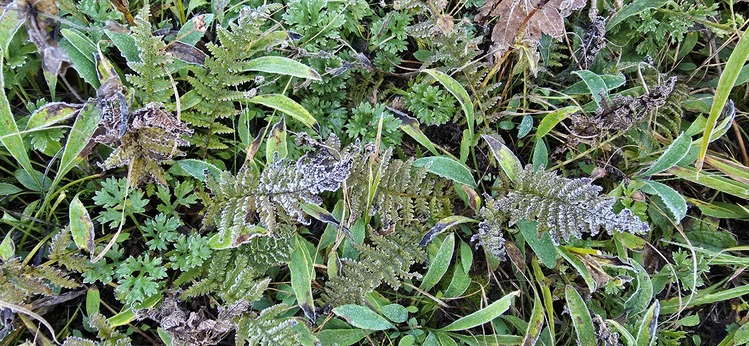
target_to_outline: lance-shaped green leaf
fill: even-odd
[[[291,277],[291,285],[297,299],[297,303],[311,321],[315,321],[317,316],[314,307],[314,302],[312,294],[311,283],[314,278],[314,263],[303,238],[297,234],[294,243],[294,251],[292,251],[289,266]]]
[[[447,157],[439,156],[433,156],[416,159],[412,164],[416,167],[429,166],[428,171],[445,178],[447,178],[461,184],[467,185],[473,188],[477,188],[477,185],[471,173],[469,168],[462,163]]]
[[[637,175],[645,177],[662,172],[674,166],[687,155],[691,147],[692,142],[690,137],[683,132],[668,146],[668,147],[664,153],[658,158],[654,164],[645,171]]]
[[[520,291],[513,291],[482,309],[461,318],[457,320],[445,327],[439,329],[439,331],[457,331],[466,330],[486,323],[501,315],[509,309],[515,297],[520,295]]]
[[[540,298],[536,295],[530,320],[528,324],[522,344],[524,346],[531,346],[535,345],[541,333],[544,323],[544,312],[543,305]]]
[[[660,305],[658,300],[656,300],[647,311],[644,315],[638,330],[637,337],[637,346],[651,346],[655,344],[657,332],[658,318],[660,311]]]
[[[646,181],[644,186],[642,187],[642,191],[651,195],[657,195],[666,206],[671,216],[677,222],[681,221],[686,215],[687,209],[686,201],[684,197],[672,188],[664,184],[654,181]]]
[[[64,49],[72,61],[72,66],[84,80],[95,88],[99,88],[101,82],[98,77],[97,70],[94,59],[94,55],[97,51],[96,45],[77,31],[69,29],[63,29],[59,32],[68,40],[60,43],[60,47]]]
[[[253,59],[246,63],[243,67],[243,71],[252,71],[286,75],[314,80],[321,80],[319,73],[312,68],[297,61],[288,58],[277,56],[266,56]]]
[[[68,136],[60,161],[60,167],[52,183],[52,188],[58,185],[65,175],[84,159],[79,156],[83,151],[85,147],[89,144],[94,132],[97,128],[100,120],[100,115],[94,104],[88,103],[80,110]]]
[[[565,297],[577,338],[577,344],[583,346],[596,346],[598,345],[595,331],[589,311],[583,299],[574,287],[567,285],[565,288]]]
[[[206,182],[207,177],[206,173],[210,174],[216,179],[220,179],[221,174],[221,170],[213,164],[201,160],[193,159],[185,159],[176,162],[176,166],[180,167],[182,169],[191,176],[203,182]]]
[[[348,323],[357,328],[379,331],[380,330],[386,330],[396,327],[384,318],[367,307],[353,304],[347,304],[334,308],[333,313],[340,317],[344,318]]]
[[[538,228],[538,222],[534,221],[520,220],[517,225],[526,242],[530,245],[532,250],[545,266],[549,268],[553,268],[556,266],[557,254],[557,248],[548,232],[543,232],[539,235]]]
[[[631,2],[624,6],[620,10],[616,11],[616,13],[606,24],[606,31],[609,31],[622,22],[628,18],[635,15],[639,15],[648,9],[655,8],[660,8],[668,2],[667,0],[637,0]]]
[[[4,69],[0,68],[0,141],[5,147],[11,155],[31,177],[35,179],[35,184],[40,192],[42,188],[41,182],[37,180],[24,143],[19,133],[19,131],[11,110],[10,105],[5,93],[3,70]],[[3,65],[3,57],[0,55],[0,66]]]
[[[0,244],[0,260],[7,261],[14,257],[15,253],[15,244],[11,236],[13,232],[8,232],[5,236],[3,240]]]
[[[419,244],[420,247],[424,247],[433,240],[436,236],[440,234],[446,230],[457,225],[470,222],[478,222],[477,220],[470,218],[458,215],[453,215],[442,219],[434,226],[428,231],[422,239]]]
[[[278,155],[278,159],[286,158],[288,154],[287,141],[287,134],[285,122],[285,117],[281,117],[280,121],[273,126],[270,131],[266,143],[266,162],[274,162],[274,155]]]
[[[4,6],[2,14],[0,14],[0,49],[5,59],[10,57],[8,50],[8,47],[12,39],[21,26],[25,21],[25,17],[26,9],[20,8],[26,4],[19,1],[12,1],[12,2]]]
[[[516,181],[517,177],[517,172],[522,169],[520,161],[508,147],[492,136],[482,135],[482,137],[488,144],[493,155],[498,162],[500,166],[505,173],[512,181]]]
[[[420,288],[427,291],[434,287],[442,278],[447,271],[454,252],[455,238],[454,233],[450,233],[443,241],[435,257],[430,261],[428,269],[421,282]]]
[[[272,108],[288,115],[296,119],[314,130],[319,132],[319,126],[315,118],[302,106],[298,103],[284,95],[278,94],[270,94],[266,95],[258,95],[248,100],[249,103],[260,104]]]
[[[600,76],[593,72],[586,70],[581,70],[577,71],[573,71],[572,73],[578,75],[584,82],[588,87],[590,91],[592,97],[598,105],[599,108],[603,107],[602,103],[601,103],[603,99],[608,99],[608,90],[605,82]]]
[[[576,106],[568,106],[563,108],[557,109],[546,115],[544,117],[540,122],[537,128],[535,136],[538,140],[547,134],[560,122],[566,118],[570,115],[576,112],[580,111],[580,107]]]
[[[94,250],[94,227],[89,214],[83,203],[79,199],[77,194],[73,199],[69,207],[70,228],[74,242],[78,248],[92,254]]]
[[[60,102],[52,102],[46,104],[31,114],[26,126],[26,131],[31,130],[42,129],[72,117],[80,110],[82,105],[78,104],[72,104]]]

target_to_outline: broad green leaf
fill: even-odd
[[[243,67],[243,71],[252,71],[286,75],[314,80],[321,80],[319,73],[310,67],[299,62],[288,58],[277,56],[266,56],[253,59],[246,63]]]
[[[475,120],[473,104],[468,94],[461,84],[448,75],[440,71],[432,69],[421,70],[434,78],[448,90],[453,95],[454,95],[460,104],[466,119],[468,130],[472,137],[474,133],[474,124]],[[468,141],[472,141],[471,137]]]
[[[15,244],[11,236],[13,232],[8,232],[5,236],[0,244],[0,260],[4,261],[4,262],[9,260],[15,256]]]
[[[295,235],[294,249],[291,253],[289,267],[291,278],[291,285],[297,299],[297,303],[311,321],[315,321],[317,317],[315,311],[313,298],[311,284],[314,279],[314,263],[303,238],[299,234]]]
[[[427,273],[423,276],[420,288],[426,291],[428,291],[436,285],[442,278],[447,271],[454,252],[455,242],[455,233],[451,233],[446,236],[434,258],[430,261]]]
[[[72,61],[72,66],[84,80],[95,88],[99,88],[100,84],[94,59],[94,55],[97,51],[96,45],[87,38],[83,37],[79,32],[69,29],[63,29],[60,31],[67,42],[60,42],[60,47],[64,49]]]
[[[655,163],[644,172],[637,175],[644,177],[650,176],[664,171],[674,166],[686,156],[690,149],[692,143],[691,138],[682,132],[668,147],[664,153],[657,159]]]
[[[444,333],[435,332],[434,335],[436,336],[440,346],[456,346],[458,345],[456,341],[451,337],[448,335]]]
[[[540,139],[535,143],[532,158],[532,162],[534,170],[538,170],[542,167],[548,167],[548,149],[544,140]]]
[[[699,173],[702,167],[710,140],[710,136],[727,101],[730,93],[737,79],[739,73],[742,67],[749,57],[749,30],[745,30],[743,34],[729,58],[720,77],[711,109],[708,117],[706,126],[703,132],[703,137],[697,162],[696,163],[696,169]]]
[[[366,336],[367,332],[361,329],[324,329],[317,333],[317,337],[322,345],[328,345],[345,346],[354,345]]]
[[[608,99],[608,92],[607,85],[601,77],[595,73],[587,70],[581,70],[577,71],[573,71],[572,73],[578,75],[585,83],[588,87],[590,91],[592,97],[598,105],[599,109],[603,107],[602,100]]]
[[[630,259],[629,264],[636,269],[636,280],[637,286],[636,290],[625,303],[624,306],[630,313],[634,315],[638,314],[646,309],[653,298],[654,291],[652,282],[650,276],[643,266],[633,259]]]
[[[347,304],[334,308],[333,313],[340,317],[344,318],[348,323],[355,327],[368,330],[386,330],[396,327],[383,317],[379,315],[367,307],[353,304]]]
[[[417,167],[429,166],[428,171],[442,177],[447,178],[461,184],[467,185],[475,189],[477,185],[473,177],[469,168],[463,164],[450,158],[439,156],[432,156],[430,157],[424,157],[417,159],[412,163]]]
[[[740,326],[739,327],[735,332],[733,339],[734,344],[737,345],[744,345],[748,343],[749,343],[749,323],[745,323]]]
[[[659,301],[655,299],[655,301],[644,315],[638,330],[637,337],[637,346],[651,346],[655,344],[657,333],[658,320],[660,309]]]
[[[469,276],[467,271],[463,267],[462,263],[453,263],[453,274],[450,282],[444,293],[444,297],[452,298],[457,297],[463,294],[468,288],[472,281],[471,277]],[[461,260],[463,257],[461,254]]]
[[[9,45],[15,34],[25,21],[25,14],[28,10],[20,7],[27,6],[25,2],[21,4],[19,1],[11,1],[10,3],[4,6],[2,14],[0,14],[0,49],[4,58],[9,58],[10,56],[8,50]]]
[[[172,346],[173,344],[173,336],[171,333],[160,327],[157,327],[157,333],[159,337],[164,344],[166,346]]]
[[[82,105],[78,104],[72,104],[60,102],[52,102],[46,104],[32,113],[28,121],[25,130],[30,130],[41,129],[62,121],[72,117],[80,110]]]
[[[668,2],[667,0],[635,0],[622,7],[616,13],[606,24],[606,32],[611,31],[616,26],[628,18],[635,15],[639,15],[648,9],[659,8]]]
[[[565,288],[565,298],[575,331],[577,338],[577,344],[583,346],[597,346],[598,344],[594,326],[587,305],[575,288],[568,284]]]
[[[517,225],[527,244],[528,243],[533,251],[545,266],[549,268],[556,268],[557,253],[556,246],[548,232],[544,232],[539,239],[538,227],[538,223],[535,221],[520,220]]]
[[[3,74],[4,69],[0,67],[0,141],[5,147],[11,155],[21,166],[25,170],[29,176],[35,177],[33,174],[34,170],[32,166],[24,143],[19,133],[19,131],[11,110],[9,102],[5,93],[5,86],[4,84],[5,78]],[[42,191],[41,181],[35,180],[34,184],[36,188],[31,190]],[[4,66],[3,56],[0,56],[0,66]]]
[[[0,183],[0,196],[2,196],[13,195],[22,191],[21,189],[11,184],[5,183]]]
[[[314,130],[319,131],[319,126],[315,118],[302,106],[293,100],[284,95],[278,94],[269,94],[267,95],[258,95],[248,100],[248,102],[263,105],[274,109],[291,116]]]
[[[518,128],[518,138],[522,138],[526,136],[531,130],[533,126],[533,117],[530,115],[525,115],[522,120]]]
[[[447,326],[439,329],[439,331],[460,331],[469,329],[486,323],[501,315],[509,309],[515,297],[520,295],[520,291],[513,291],[482,309],[461,318],[453,322]]]
[[[77,117],[71,129],[61,156],[60,167],[51,186],[56,187],[66,174],[84,159],[79,156],[90,141],[99,124],[100,116],[95,105],[88,103],[78,113]]]
[[[287,134],[285,122],[285,117],[281,117],[280,121],[273,126],[268,133],[268,138],[266,142],[266,162],[269,163],[273,162],[276,154],[279,159],[286,158],[288,154],[287,141]]]
[[[45,177],[43,173],[33,170],[29,172],[23,169],[19,169],[14,172],[14,176],[18,182],[28,190],[40,192],[45,192],[49,190],[51,184],[50,180]],[[41,187],[38,186],[41,184]]]
[[[654,181],[644,181],[645,185],[640,189],[647,194],[659,196],[670,212],[672,217],[674,217],[674,221],[679,222],[686,216],[687,206],[685,198],[672,188],[664,184]]]
[[[524,346],[534,346],[537,342],[542,330],[544,323],[544,312],[543,305],[540,298],[536,295],[534,302],[532,313],[525,334],[522,344]]]
[[[94,250],[94,227],[89,214],[83,203],[79,199],[77,194],[73,199],[69,207],[69,212],[70,228],[74,242],[78,248],[92,254]]]
[[[494,137],[486,135],[482,135],[482,137],[488,144],[493,155],[498,162],[500,166],[505,173],[512,181],[516,181],[517,177],[517,171],[523,168],[519,160],[510,149]]]
[[[86,311],[86,316],[91,316],[92,314],[100,312],[101,298],[99,288],[95,285],[91,285],[89,289],[87,290],[85,303]]]
[[[406,321],[408,317],[408,312],[406,308],[399,304],[390,304],[382,307],[382,314],[391,321],[398,323],[401,323]]]
[[[185,22],[181,28],[176,36],[180,38],[180,42],[190,45],[194,45],[204,36],[205,32],[201,31],[195,29],[195,21],[197,20],[203,23],[204,27],[210,28],[215,16],[215,15],[211,13],[197,15]]]
[[[623,74],[618,74],[616,75],[599,75],[604,82],[608,91],[610,91],[614,89],[623,86],[627,80]],[[562,91],[563,94],[568,95],[577,95],[588,94],[590,91],[584,81],[580,81],[575,83],[566,89]]]
[[[127,33],[120,33],[105,29],[104,32],[107,36],[117,48],[122,56],[130,63],[136,62],[140,62],[140,53],[135,43],[135,39],[131,34]]]
[[[176,162],[175,165],[181,168],[191,176],[203,182],[207,180],[206,172],[213,176],[214,179],[219,179],[221,175],[221,170],[214,165],[201,160],[191,159],[184,159]]]
[[[453,215],[442,219],[429,230],[422,239],[419,244],[420,247],[424,247],[433,240],[436,236],[440,234],[446,230],[457,225],[466,223],[471,222],[478,222],[477,220],[470,218],[458,215]]]

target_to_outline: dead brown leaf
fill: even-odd
[[[556,39],[560,39],[565,34],[564,19],[574,11],[583,8],[586,4],[586,0],[552,0],[539,2],[532,0],[487,0],[475,17],[476,22],[487,24],[493,18],[497,19],[491,34],[493,56],[497,58],[502,56],[515,44],[516,40],[522,40],[527,45],[534,47],[538,45],[542,32]]]

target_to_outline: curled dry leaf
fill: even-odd
[[[521,0],[487,0],[476,15],[475,20],[480,23],[487,23],[494,17],[496,22],[492,31],[491,39],[493,43],[492,48],[495,57],[500,57],[519,39],[534,47],[538,45],[542,32],[556,39],[560,39],[565,34],[564,19],[574,11],[583,8],[586,4],[586,0],[551,0],[547,1]]]

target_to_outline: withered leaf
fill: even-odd
[[[129,169],[129,176],[134,187],[143,182],[154,181],[161,184],[167,185],[160,164],[184,153],[177,148],[190,144],[181,136],[193,133],[185,124],[177,120],[170,114],[163,110],[163,105],[156,103],[149,103],[144,107],[133,112],[124,135],[118,137],[111,134],[118,132],[116,128],[120,124],[102,122],[102,126],[106,129],[105,134],[95,138],[96,142],[118,145],[114,152],[100,165],[104,170],[127,165]]]
[[[474,18],[478,23],[488,23],[493,16],[497,19],[492,32],[491,39],[493,43],[492,48],[495,57],[500,57],[519,39],[534,47],[538,45],[542,32],[559,40],[565,32],[563,19],[568,16],[574,11],[583,8],[586,4],[586,0],[551,0],[547,1],[523,0],[487,0]]]
[[[197,48],[179,41],[174,41],[167,46],[165,50],[166,54],[180,60],[191,64],[200,65],[204,65],[207,56],[204,52]]]

